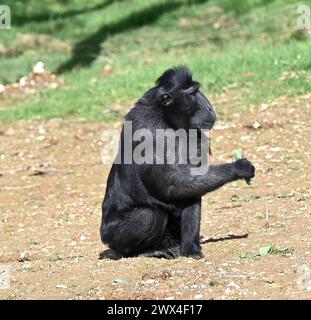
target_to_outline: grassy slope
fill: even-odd
[[[13,26],[11,30],[0,30],[0,42],[5,49],[11,49],[12,54],[0,56],[0,83],[11,82],[30,72],[32,65],[39,59],[44,61],[48,70],[54,72],[58,70],[65,81],[65,85],[54,91],[43,90],[20,102],[18,101],[0,110],[0,120],[6,120],[61,117],[68,116],[78,118],[111,120],[116,116],[115,107],[133,101],[152,85],[155,79],[164,69],[177,64],[187,64],[193,71],[195,78],[200,80],[204,91],[214,95],[231,88],[240,93],[232,106],[237,108],[253,103],[260,103],[281,95],[299,95],[311,90],[311,35],[298,40],[296,36],[297,2],[280,0],[218,0],[202,1],[170,0],[131,0],[115,1],[107,0],[85,1],[81,0],[69,1],[46,0],[40,1],[31,0],[26,2],[13,0],[5,2],[11,6],[13,17]],[[18,39],[22,34],[48,34],[52,40],[33,48],[18,44]],[[72,53],[58,45],[63,42],[73,47]],[[112,65],[113,74],[102,73],[106,65]],[[280,77],[287,72],[294,72],[293,76],[281,81]],[[303,2],[311,6],[311,0]]]

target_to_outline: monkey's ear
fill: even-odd
[[[169,106],[173,103],[173,99],[171,95],[169,93],[165,92],[163,94],[162,92],[161,99],[161,103],[165,106]]]

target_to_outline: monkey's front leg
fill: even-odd
[[[199,242],[200,232],[201,206],[201,198],[199,201],[183,209],[181,216],[181,255],[191,257],[198,259],[204,257],[201,251],[201,247]]]
[[[217,189],[227,183],[236,180],[245,178],[246,179],[252,179],[255,175],[255,168],[248,159],[243,158],[238,160],[233,163],[217,165],[210,166],[208,171],[206,175],[206,192],[210,192]]]

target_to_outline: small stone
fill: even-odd
[[[114,279],[112,282],[112,284],[116,285],[119,284],[128,284],[128,280],[124,279]]]
[[[25,86],[26,84],[27,77],[25,76],[21,78],[20,78],[19,82],[20,86]]]
[[[40,74],[44,73],[45,69],[44,68],[44,63],[42,61],[38,61],[33,67],[33,73],[36,74]]]
[[[82,241],[86,240],[86,238],[82,233],[80,236],[80,241]]]
[[[261,124],[259,122],[255,122],[253,125],[253,128],[256,130],[260,128],[261,128]]]
[[[28,252],[26,251],[22,252],[21,252],[18,260],[19,262],[23,262],[28,261],[30,260],[30,256]]]
[[[144,281],[145,284],[154,284],[156,281],[157,280],[151,279]]]
[[[107,74],[111,74],[113,71],[113,69],[111,65],[106,65],[104,68],[104,73]]]

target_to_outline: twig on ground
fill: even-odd
[[[12,190],[27,189],[34,188],[40,186],[40,184],[33,184],[33,185],[17,186],[8,186],[0,187],[0,192],[1,190],[5,190],[9,191]]]
[[[49,173],[61,173],[72,174],[73,172],[74,171],[70,171],[61,169],[52,168],[48,168],[46,169],[32,169],[32,173],[29,175],[33,176],[40,175],[45,175]]]

